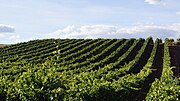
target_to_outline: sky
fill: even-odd
[[[0,44],[12,44],[22,42],[26,42],[30,40],[40,39],[55,38],[112,38],[146,38],[151,35],[154,38],[173,38],[175,39],[180,38],[180,0],[0,0]]]

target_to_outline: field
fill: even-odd
[[[0,48],[3,47],[7,46],[8,45],[0,44]]]
[[[163,43],[161,39],[154,40],[150,37],[146,39],[95,39],[51,39],[37,40],[6,46],[0,49],[0,99],[6,101],[15,101],[19,100],[26,101],[141,101],[145,100],[150,101],[180,101],[180,62],[179,64],[180,56],[180,46],[170,44],[172,43],[169,39],[165,39]]]

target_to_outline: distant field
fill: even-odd
[[[8,45],[0,44],[0,47],[4,47]]]
[[[36,40],[12,45],[5,47],[0,45],[5,48],[0,49],[0,100],[15,101],[19,100],[28,101],[100,101],[141,101],[145,100],[150,101],[180,101],[180,95],[180,46],[171,40],[167,39],[163,43],[161,39],[154,40],[150,37],[146,39],[104,39],[52,39]]]

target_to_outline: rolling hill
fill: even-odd
[[[180,57],[179,50],[179,45],[170,45],[171,41],[169,39],[165,39],[164,43],[159,39],[153,40],[151,36],[146,39],[139,38],[139,39],[130,38],[132,39],[54,39],[34,40],[7,46],[0,48],[0,99],[10,101],[22,100],[23,101],[59,101],[63,100],[74,101],[141,101],[145,100],[150,101],[155,101],[160,100],[171,101],[180,100],[179,61]]]

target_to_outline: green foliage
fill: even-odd
[[[137,96],[146,81],[153,71],[152,69],[155,59],[158,45],[163,41],[158,39],[153,43],[152,37],[145,39],[139,38],[141,39],[54,39],[38,40],[12,45],[1,49],[0,58],[0,99],[4,101],[19,101],[17,100],[26,101],[74,101],[126,101],[131,100]],[[145,100],[179,100],[180,91],[178,79],[173,77],[170,65],[170,59],[167,44],[167,40],[166,38],[164,53],[165,51],[163,74],[160,80],[156,80],[153,84]],[[140,63],[147,53],[149,50],[150,56],[146,61],[145,65],[139,66]],[[148,47],[153,47],[150,51]]]
[[[180,88],[179,83],[180,83],[178,79],[179,78],[173,77],[173,73],[171,69],[173,69],[170,66],[170,55],[168,45],[169,40],[167,39],[165,39],[164,48],[164,57],[163,68],[162,75],[160,79],[161,80],[157,79],[153,82],[153,83],[148,94],[147,95],[146,100],[149,101],[178,101],[180,100]]]

